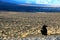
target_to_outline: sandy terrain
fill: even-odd
[[[56,34],[60,34],[60,13],[52,13],[40,12],[34,13],[30,12],[32,13],[22,12],[0,12],[0,37],[3,38],[11,38],[12,37],[16,38],[19,37],[17,38],[24,37],[37,36],[41,36],[42,34],[41,33],[41,29],[44,24],[48,26],[47,29],[48,35]]]

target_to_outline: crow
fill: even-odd
[[[46,27],[48,26],[44,25],[43,26],[41,30],[42,35],[48,36],[47,35],[47,28]]]

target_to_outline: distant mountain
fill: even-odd
[[[9,2],[5,3],[7,2],[1,2],[0,0],[0,11],[10,11],[23,12],[60,12],[60,7],[41,7],[43,6],[47,6],[43,4],[41,4],[38,6],[39,5],[34,6],[30,6],[26,4],[27,5],[21,5],[20,3],[20,5],[12,3],[7,3]]]

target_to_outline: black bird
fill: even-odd
[[[48,26],[44,25],[43,26],[41,30],[42,35],[46,35],[45,36],[47,35],[47,28],[46,27]]]

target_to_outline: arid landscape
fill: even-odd
[[[0,38],[5,38],[3,39],[8,38],[17,38],[28,37],[32,37],[30,36],[35,37],[37,37],[42,36],[41,31],[41,29],[43,25],[47,25],[48,27],[47,28],[47,32],[48,36],[51,35],[57,35],[55,34],[60,35],[60,13],[55,13],[51,12],[53,13],[45,12],[35,12],[37,13],[32,12],[28,13],[30,12],[0,12]]]

